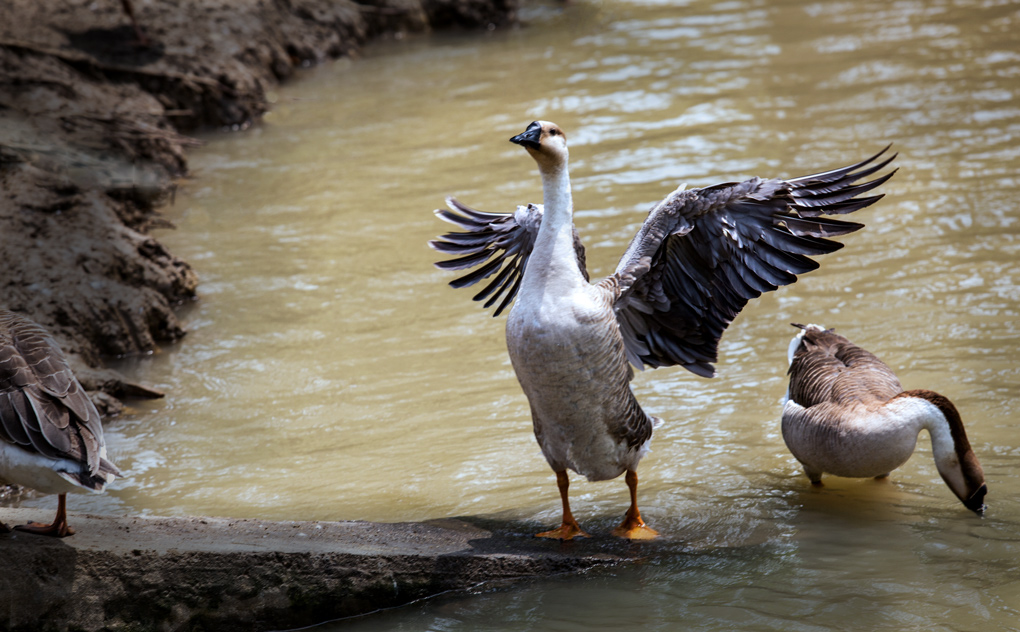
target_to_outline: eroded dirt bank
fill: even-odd
[[[192,268],[147,234],[150,228],[167,224],[157,210],[172,199],[175,180],[187,174],[186,149],[195,143],[185,134],[200,126],[245,128],[267,111],[266,91],[303,65],[354,53],[373,37],[443,28],[488,29],[515,21],[515,0],[134,0],[135,14],[149,44],[143,46],[118,0],[5,0],[0,3],[0,255],[4,273],[0,279],[0,306],[28,315],[50,329],[71,360],[76,373],[107,413],[118,412],[118,397],[156,395],[102,367],[104,357],[148,352],[185,334],[173,307],[194,297],[198,278]]]
[[[152,227],[168,225],[158,211],[172,200],[176,180],[187,175],[188,132],[202,126],[247,127],[267,110],[266,92],[302,65],[353,53],[373,37],[451,27],[483,30],[515,21],[515,0],[134,0],[138,20],[151,44],[142,47],[118,0],[5,0],[0,3],[0,259],[0,306],[24,313],[50,329],[68,355],[77,374],[108,414],[119,411],[119,397],[157,395],[103,367],[104,357],[148,352],[185,334],[173,308],[194,297],[198,279],[193,268],[147,234]],[[199,518],[118,518],[71,515],[77,535],[60,541],[19,533],[0,535],[0,630],[253,630],[290,628],[371,611],[479,583],[579,570],[628,558],[634,551],[621,543],[587,543],[583,548],[530,539],[520,527],[465,519],[423,524],[285,523]],[[11,524],[51,518],[48,511],[2,508],[0,519]]]
[[[610,537],[565,544],[529,537],[523,533],[535,527],[475,519],[453,519],[423,523],[384,524],[360,522],[271,522],[201,518],[111,518],[74,515],[75,536],[62,540],[17,533],[0,538],[0,620],[1,629],[22,632],[122,630],[127,631],[179,630],[221,632],[291,629],[396,606],[452,590],[530,577],[576,572],[649,554],[662,547],[654,543],[638,546]],[[18,509],[4,515],[13,522],[47,518],[38,511]]]

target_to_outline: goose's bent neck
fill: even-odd
[[[958,414],[954,414],[955,408],[950,412],[938,401],[944,397],[930,391],[916,390],[901,393],[886,405],[901,416],[905,423],[910,425],[917,434],[922,430],[927,430],[931,439],[933,457],[938,465],[950,463],[970,449],[963,426]]]

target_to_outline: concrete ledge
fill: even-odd
[[[365,613],[484,583],[581,571],[596,566],[622,562],[640,554],[641,548],[614,539],[562,543],[529,537],[535,526],[473,518],[394,524],[359,522],[276,522],[207,518],[129,518],[71,515],[71,523],[78,533],[61,541],[17,532],[0,535],[0,628],[13,631],[86,630],[269,630],[294,628]],[[2,520],[11,525],[53,517],[39,510],[5,509]]]

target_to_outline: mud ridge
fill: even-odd
[[[104,367],[105,358],[148,353],[185,335],[173,308],[194,298],[198,279],[194,269],[149,235],[150,229],[170,225],[158,210],[172,200],[176,181],[188,174],[186,151],[197,143],[186,134],[200,127],[247,128],[268,110],[267,92],[303,66],[354,54],[370,39],[447,28],[486,30],[511,24],[517,19],[515,0],[133,0],[139,24],[150,43],[145,47],[116,0],[6,0],[0,4],[0,252],[6,272],[0,280],[0,306],[25,314],[51,330],[78,376],[106,414],[120,412],[120,397],[159,396]]]
[[[103,366],[107,358],[152,352],[186,334],[174,308],[194,298],[199,280],[193,268],[148,233],[171,225],[159,212],[172,200],[177,180],[188,175],[187,150],[198,143],[187,134],[206,126],[245,129],[268,111],[267,93],[301,67],[356,53],[368,40],[445,28],[487,30],[516,22],[515,0],[133,0],[138,21],[150,45],[143,45],[117,0],[5,0],[0,3],[0,256],[5,264],[0,283],[0,306],[28,315],[51,331],[105,416],[122,410],[120,398],[160,396]],[[17,532],[0,535],[0,630],[257,630],[291,628],[363,613],[482,583],[580,570],[618,561],[627,555],[599,548],[563,549],[556,543],[536,543],[505,524],[489,525],[470,519],[417,524],[271,522],[206,518],[132,518],[71,515],[77,535],[59,541]],[[2,507],[0,520],[13,524],[47,519],[50,512]]]

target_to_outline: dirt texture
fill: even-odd
[[[655,555],[662,543],[632,544],[612,537],[563,544],[524,535],[537,526],[473,518],[398,524],[358,522],[272,522],[202,518],[117,518],[74,515],[77,536],[60,540],[16,532],[0,537],[0,605],[0,628],[12,631],[185,630],[222,632],[291,629],[405,604],[448,591],[498,585],[523,578],[574,572]],[[50,518],[38,510],[5,510],[4,517],[14,523]]]
[[[489,29],[514,22],[517,0],[134,0],[134,9],[149,45],[143,45],[117,0],[1,0],[0,5],[0,261],[0,306],[26,315],[48,328],[66,353],[75,372],[106,415],[120,410],[119,397],[159,396],[103,366],[106,358],[150,352],[185,335],[174,308],[196,297],[197,273],[147,233],[170,224],[158,211],[172,201],[176,182],[188,174],[186,151],[197,143],[187,135],[199,127],[246,128],[268,110],[267,93],[302,66],[357,52],[369,39],[438,28]],[[61,541],[17,532],[0,535],[0,630],[255,630],[291,628],[362,613],[485,582],[579,570],[624,559],[629,554],[598,546],[578,548],[529,539],[511,525],[459,520],[423,524],[283,523],[203,518],[118,518],[72,515],[77,534]],[[15,524],[52,518],[44,512],[3,508],[3,521]]]
[[[150,352],[185,335],[173,308],[194,298],[198,278],[193,268],[147,234],[151,228],[169,226],[158,210],[172,200],[176,181],[187,175],[186,150],[197,143],[186,134],[202,126],[246,128],[268,110],[267,92],[301,66],[353,54],[369,39],[438,28],[489,29],[515,21],[516,0],[134,0],[135,15],[149,45],[143,45],[118,0],[5,0],[0,3],[0,258],[4,263],[0,287],[0,306],[29,316],[50,330],[67,355],[76,374],[106,414],[118,412],[121,397],[159,395],[103,367],[103,358]]]

